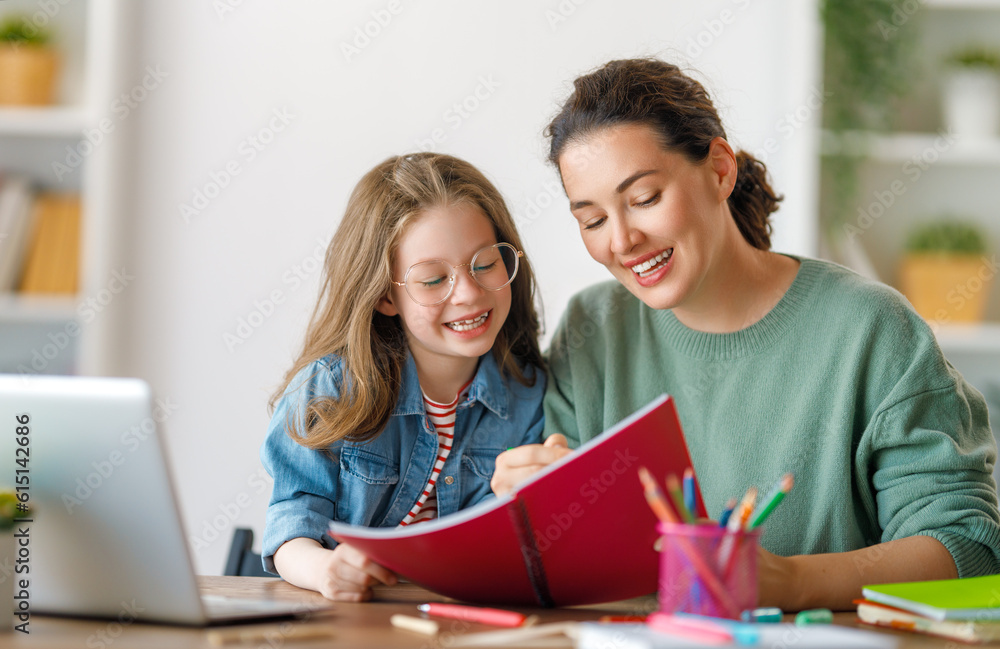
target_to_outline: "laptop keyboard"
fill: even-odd
[[[245,615],[264,614],[305,613],[308,609],[301,604],[287,601],[263,600],[244,598],[236,598],[217,595],[203,595],[201,599],[206,613],[210,618],[215,618]]]

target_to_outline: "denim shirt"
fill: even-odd
[[[419,498],[431,475],[438,453],[438,436],[426,413],[414,360],[409,355],[404,365],[398,401],[383,431],[368,444],[341,440],[319,451],[298,444],[285,430],[288,416],[300,419],[310,398],[339,395],[343,371],[343,359],[331,354],[308,365],[296,375],[277,404],[261,452],[262,463],[274,480],[262,544],[264,569],[276,573],[272,556],[283,543],[297,537],[312,538],[331,550],[338,543],[326,534],[330,520],[368,527],[393,527],[399,524]],[[540,442],[543,425],[542,399],[545,387],[545,373],[531,366],[524,371],[536,381],[530,388],[502,375],[492,353],[482,356],[475,376],[464,399],[457,406],[453,447],[436,482],[438,516],[445,516],[494,496],[490,486],[497,455],[510,447]]]

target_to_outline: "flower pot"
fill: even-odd
[[[0,580],[0,632],[12,631],[13,627],[14,594],[15,588],[15,573],[11,570],[4,579]],[[13,528],[0,529],[0,566],[15,566],[16,548]]]
[[[980,322],[983,318],[993,276],[992,270],[979,255],[961,255],[946,253],[922,253],[905,256],[900,273],[901,290],[924,320],[943,322]]]
[[[946,79],[943,91],[943,115],[945,127],[962,139],[991,138],[1000,136],[1000,76],[994,70],[966,69],[951,70]]]
[[[54,102],[59,61],[58,54],[55,49],[33,45],[11,44],[1,44],[0,49],[0,104],[9,105],[48,105]]]

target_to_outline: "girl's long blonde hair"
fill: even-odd
[[[319,300],[308,324],[303,350],[268,403],[272,410],[294,377],[311,362],[332,353],[344,360],[339,398],[317,396],[307,405],[304,422],[288,420],[286,428],[295,440],[309,448],[322,449],[342,438],[365,442],[375,438],[383,429],[398,399],[403,365],[407,355],[406,338],[397,316],[389,317],[376,311],[376,303],[390,291],[393,256],[408,225],[425,210],[439,206],[469,204],[479,208],[492,222],[497,242],[506,242],[523,251],[515,224],[498,190],[473,165],[447,154],[419,153],[389,158],[366,174],[352,191],[344,217],[326,252]],[[534,305],[536,284],[529,260],[522,257],[518,274],[511,286],[511,309],[491,350],[503,374],[529,386],[536,380],[525,373],[526,364],[544,365],[538,345],[539,321]]]

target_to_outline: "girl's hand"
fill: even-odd
[[[376,583],[395,584],[399,581],[394,573],[374,562],[358,550],[343,543],[330,551],[313,538],[294,538],[282,544],[275,553],[273,558],[276,570],[286,581],[298,587],[316,591],[329,599],[343,601],[366,601],[372,597],[371,586]]]
[[[491,482],[491,488],[496,495],[503,495],[510,492],[516,485],[548,465],[571,453],[565,437],[560,434],[554,434],[546,439],[544,444],[534,444],[517,447],[500,454],[497,458],[495,469]]]
[[[325,555],[316,568],[318,572],[317,590],[325,597],[332,600],[357,602],[370,600],[372,596],[371,586],[377,583],[393,585],[399,581],[393,572],[374,562],[358,550],[342,543],[331,551],[325,551]]]

